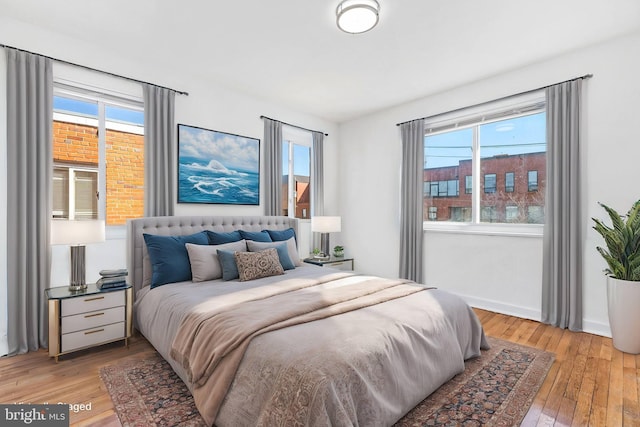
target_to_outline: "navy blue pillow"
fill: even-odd
[[[243,239],[261,242],[271,242],[273,241],[267,231],[263,231],[253,232],[243,230],[239,230],[240,234],[241,235]]]
[[[265,230],[269,235],[272,241],[285,241],[293,237],[296,242],[297,242],[296,234],[294,228],[290,228],[285,230]]]
[[[220,249],[218,249],[217,252],[222,271],[222,278],[226,281],[240,278],[235,257],[234,252]]]
[[[185,244],[188,243],[208,245],[209,243],[207,235],[204,231],[195,234],[182,236],[163,236],[159,235],[143,234],[149,255],[152,267],[152,271],[151,288],[170,283],[192,280],[191,266]]]
[[[229,243],[236,242],[242,240],[242,237],[239,231],[237,230],[230,232],[216,232],[207,230],[206,232],[209,240],[209,244],[214,245]]]

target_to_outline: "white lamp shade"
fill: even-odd
[[[311,220],[311,226],[312,232],[328,233],[341,231],[341,216],[314,216]]]
[[[343,0],[338,6],[336,10],[337,20],[338,27],[343,31],[354,34],[362,33],[370,30],[378,23],[380,6],[376,0]]]
[[[105,240],[105,224],[104,220],[51,220],[51,245],[79,245],[102,242]]]

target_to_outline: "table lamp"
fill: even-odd
[[[85,259],[85,244],[103,242],[105,239],[105,222],[102,220],[52,220],[51,225],[51,245],[70,245],[70,282],[69,289],[72,291],[79,291],[87,288],[86,280]]]
[[[341,232],[341,217],[337,216],[314,216],[311,220],[311,226],[312,232],[317,232],[321,233],[321,250],[325,256],[329,256],[330,252],[329,233],[334,232]]]

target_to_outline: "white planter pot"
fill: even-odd
[[[607,283],[608,313],[613,342],[613,346],[622,352],[633,354],[640,354],[640,282],[621,280],[609,277]]]

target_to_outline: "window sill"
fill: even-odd
[[[541,224],[496,224],[492,223],[480,224],[449,222],[433,222],[425,221],[423,224],[423,231],[429,233],[466,234],[471,234],[495,236],[514,237],[523,237],[542,238],[544,226]]]

